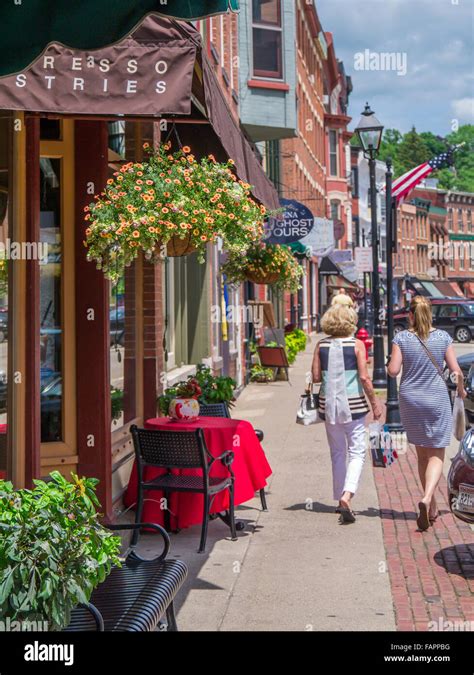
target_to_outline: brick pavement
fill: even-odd
[[[442,476],[436,495],[437,502],[441,513],[436,523],[425,532],[420,532],[416,526],[417,504],[422,495],[417,472],[416,450],[409,448],[407,453],[403,455],[391,467],[373,469],[379,501],[388,566],[398,631],[448,630],[451,625],[445,622],[473,622],[464,626],[474,630],[474,533],[469,525],[457,519],[451,514],[447,501],[446,478]],[[462,624],[454,624],[454,630],[463,630]],[[434,621],[437,627],[429,624]]]

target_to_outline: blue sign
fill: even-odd
[[[284,210],[282,214],[275,217],[271,217],[265,225],[265,232],[263,238],[266,243],[281,244],[287,244],[301,240],[310,233],[314,225],[314,217],[311,211],[305,205],[294,200],[281,198],[279,203]]]

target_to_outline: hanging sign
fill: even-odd
[[[312,213],[307,206],[295,200],[281,198],[279,203],[284,211],[278,216],[269,218],[265,226],[264,240],[268,243],[279,244],[287,244],[299,241],[310,234],[314,225],[314,218]]]

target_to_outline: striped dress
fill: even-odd
[[[358,371],[355,349],[356,340],[353,336],[345,338],[325,338],[319,342],[319,356],[321,368],[321,377],[322,381],[319,396],[319,413],[321,418],[330,424],[350,422],[363,417],[368,413],[369,409]]]
[[[393,339],[393,343],[399,346],[402,353],[402,373],[399,392],[400,417],[410,443],[424,447],[443,448],[450,444],[452,432],[452,415],[450,399],[446,385],[416,336],[407,329],[398,333]],[[442,369],[447,347],[453,342],[449,334],[442,330],[432,330],[425,343]]]

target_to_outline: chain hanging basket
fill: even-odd
[[[188,235],[183,238],[181,238],[176,235],[168,241],[166,246],[167,256],[172,257],[181,257],[189,255],[195,251],[196,249],[191,240],[191,235]]]
[[[246,271],[246,276],[247,280],[252,282],[256,284],[260,284],[265,285],[274,284],[280,277],[280,272],[270,272],[263,270],[257,271]]]

